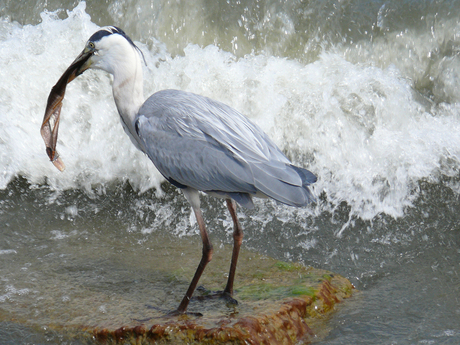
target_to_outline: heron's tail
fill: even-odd
[[[318,180],[315,175],[309,171],[303,168],[288,164],[274,166],[254,166],[253,171],[255,179],[255,188],[267,196],[287,205],[300,207],[312,202],[316,201],[316,199],[310,190],[309,186]]]
[[[305,194],[308,198],[308,202],[316,202],[316,199],[314,195],[313,195],[308,187],[309,186],[317,181],[317,177],[313,173],[306,169],[291,165],[291,168],[295,170],[299,175],[302,181],[302,186]]]
[[[308,170],[293,165],[289,166],[296,171],[301,178],[302,180],[302,186],[307,187],[317,181],[317,177],[313,173]]]

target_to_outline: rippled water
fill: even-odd
[[[56,269],[73,274],[79,285],[98,271],[110,267],[114,278],[123,283],[123,261],[111,260],[111,248],[121,255],[156,247],[158,233],[199,243],[195,225],[183,196],[165,183],[148,159],[136,151],[121,128],[111,94],[110,77],[99,71],[89,71],[69,85],[62,111],[58,149],[68,169],[60,174],[48,161],[39,131],[49,91],[97,27],[112,24],[123,28],[141,48],[148,63],[144,70],[146,96],[164,88],[176,88],[209,96],[235,107],[263,128],[296,164],[306,167],[320,177],[314,188],[319,203],[298,210],[259,199],[253,211],[239,210],[246,233],[244,246],[274,257],[332,270],[349,278],[362,293],[342,307],[332,319],[332,330],[324,344],[456,344],[460,342],[460,232],[459,228],[460,160],[460,1],[150,1],[140,0],[83,2],[73,1],[33,1],[17,2],[0,0],[0,309],[4,313],[13,305],[21,305],[45,295],[31,282],[39,276],[55,277]],[[215,244],[231,243],[231,222],[221,201],[203,197],[204,212]],[[33,343],[63,343],[69,340],[55,334],[1,322],[0,336],[11,345],[25,339]],[[85,263],[86,253],[101,253],[101,257]],[[59,266],[61,256],[73,264]],[[72,301],[72,293],[62,295]]]

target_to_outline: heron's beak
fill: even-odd
[[[66,167],[60,158],[56,150],[56,145],[57,141],[60,115],[62,104],[64,97],[67,84],[81,74],[86,70],[91,67],[91,57],[94,53],[86,47],[82,52],[67,69],[50,92],[44,117],[40,132],[45,143],[46,147],[46,151],[52,163],[62,172]]]

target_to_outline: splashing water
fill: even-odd
[[[401,218],[406,207],[410,207],[418,196],[418,181],[435,180],[456,170],[459,162],[460,140],[456,134],[460,124],[458,104],[443,102],[436,105],[414,89],[412,81],[403,75],[407,70],[402,71],[384,57],[380,63],[389,66],[381,68],[369,63],[350,63],[346,57],[354,54],[349,49],[321,53],[316,61],[306,65],[297,61],[268,55],[252,54],[239,58],[212,45],[203,48],[195,45],[185,47],[182,55],[172,57],[159,41],[151,49],[139,42],[149,65],[145,69],[146,95],[165,88],[176,88],[203,94],[230,104],[258,123],[297,164],[306,166],[320,177],[315,187],[317,194],[324,195],[330,208],[344,201],[352,208],[351,213],[363,219],[370,219],[382,213]],[[112,98],[109,76],[93,71],[71,83],[64,102],[59,148],[70,168],[63,174],[56,173],[43,155],[43,148],[36,130],[42,115],[47,94],[61,73],[83,47],[86,39],[98,28],[85,11],[85,3],[81,2],[63,21],[53,12],[43,12],[41,24],[23,26],[3,19],[1,32],[2,72],[1,107],[2,119],[0,152],[3,164],[0,186],[4,189],[15,176],[25,176],[31,184],[47,182],[53,189],[83,188],[90,191],[92,186],[127,180],[137,190],[144,191],[153,187],[158,188],[162,180],[148,159],[133,147],[121,129]],[[451,94],[448,86],[440,93]],[[374,43],[372,50],[379,50],[379,43]]]

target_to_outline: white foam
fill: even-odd
[[[6,249],[4,250],[0,250],[0,255],[11,254],[17,254],[17,251],[13,249]]]
[[[367,220],[382,212],[398,218],[417,196],[417,184],[422,179],[435,180],[442,174],[453,175],[457,170],[460,159],[460,105],[454,102],[436,107],[428,112],[413,89],[411,80],[405,78],[404,67],[390,64],[379,67],[373,63],[351,62],[339,51],[323,53],[317,61],[306,65],[290,59],[261,55],[249,55],[239,58],[214,46],[188,45],[183,56],[171,57],[160,42],[154,40],[150,52],[145,44],[139,43],[149,65],[145,69],[145,95],[167,88],[181,89],[205,95],[227,103],[245,114],[265,130],[296,164],[307,167],[320,177],[314,188],[317,195],[325,192],[329,202],[320,207],[333,208],[344,200],[352,209],[353,214]],[[61,122],[57,150],[68,168],[61,174],[49,161],[39,132],[48,94],[60,76],[83,48],[86,40],[98,28],[85,11],[85,3],[81,2],[62,20],[52,13],[43,13],[41,24],[23,26],[4,20],[0,21],[0,162],[0,188],[4,189],[15,176],[23,175],[32,183],[47,183],[56,190],[80,188],[90,191],[94,185],[104,185],[114,182],[127,181],[140,192],[159,185],[163,179],[147,158],[133,146],[122,129],[112,97],[110,77],[100,71],[89,71],[68,85],[61,114]],[[445,73],[446,92],[452,92],[453,78],[460,73],[458,64],[450,61],[451,74]]]

